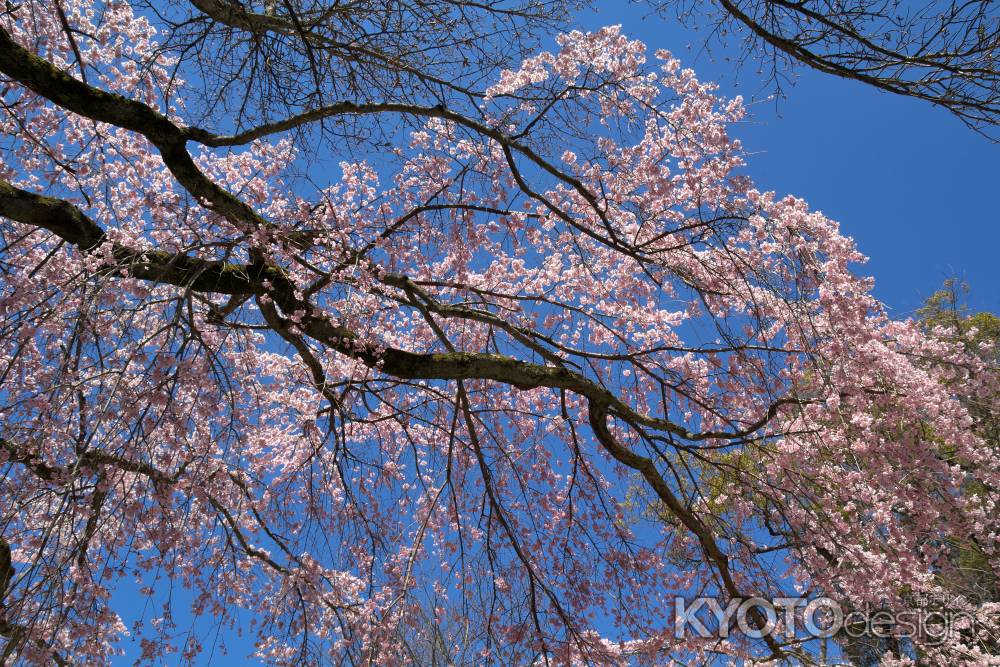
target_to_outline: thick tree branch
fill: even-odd
[[[741,438],[762,428],[775,416],[782,405],[799,402],[793,399],[776,401],[759,420],[737,430],[693,432],[669,420],[636,412],[610,391],[578,372],[562,367],[532,363],[497,354],[461,352],[420,353],[359,343],[356,334],[334,323],[325,315],[297,296],[294,287],[278,268],[261,265],[240,265],[191,257],[187,254],[135,250],[116,244],[113,250],[117,264],[108,268],[108,273],[119,274],[125,271],[137,278],[199,291],[238,295],[251,294],[270,297],[285,313],[304,311],[302,330],[313,339],[374,369],[400,379],[424,379],[447,380],[477,379],[497,381],[523,389],[543,388],[568,390],[604,405],[629,422],[657,429],[691,441]],[[49,230],[81,249],[92,251],[104,241],[104,230],[69,202],[29,193],[0,180],[0,214],[17,221]],[[464,311],[447,309],[447,315],[470,315]],[[393,280],[395,287],[408,284],[403,278]]]
[[[181,185],[208,207],[236,224],[253,229],[265,227],[268,223],[249,206],[205,176],[193,161],[185,146],[189,138],[187,130],[178,126],[153,108],[115,93],[109,93],[90,86],[60,70],[44,59],[17,44],[4,29],[0,26],[0,71],[45,98],[65,109],[93,120],[111,124],[143,135],[159,150],[164,163]]]
[[[5,596],[14,575],[14,569],[12,563],[12,554],[10,544],[0,535],[0,614],[2,614]]]
[[[219,261],[202,259],[185,254],[151,250],[137,250],[115,243],[111,251],[116,263],[105,268],[108,273],[120,275],[124,273],[139,279],[178,286],[196,291],[239,295],[264,294],[264,280],[280,283],[286,279],[276,268],[263,265],[251,264],[242,265]],[[51,231],[65,241],[86,252],[94,252],[107,240],[104,230],[75,206],[65,201],[28,192],[0,180],[0,215],[15,221]]]

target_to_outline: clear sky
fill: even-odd
[[[1000,146],[969,129],[947,111],[919,101],[877,91],[869,86],[801,68],[794,87],[787,87],[784,101],[763,101],[774,89],[763,87],[754,62],[743,67],[736,84],[735,67],[721,48],[705,53],[699,35],[675,21],[648,15],[648,10],[623,2],[603,0],[584,20],[589,27],[620,23],[627,35],[644,40],[651,50],[668,48],[703,79],[716,81],[725,95],[742,94],[750,103],[748,120],[733,130],[748,152],[748,171],[759,188],[802,197],[840,225],[871,260],[859,271],[875,277],[875,292],[895,317],[906,317],[949,276],[967,281],[972,289],[968,301],[973,309],[1000,312],[1000,211],[997,206],[1000,195]]]

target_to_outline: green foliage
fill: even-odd
[[[967,348],[979,347],[984,343],[1000,343],[1000,317],[992,313],[982,312],[971,314],[963,301],[963,296],[969,292],[968,285],[949,278],[942,288],[930,296],[923,307],[917,310],[917,317],[923,327],[930,331],[941,329],[952,332],[949,336],[965,341]]]

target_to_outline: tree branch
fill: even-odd
[[[65,109],[99,122],[108,123],[140,134],[148,139],[159,151],[164,163],[181,185],[210,209],[224,216],[232,222],[252,230],[268,226],[267,222],[245,203],[209,179],[196,165],[185,147],[189,137],[187,129],[179,127],[153,108],[118,94],[106,92],[88,85],[60,70],[44,59],[17,44],[4,29],[0,26],[0,71],[36,93]]]
[[[263,294],[265,279],[279,284],[286,280],[279,270],[262,264],[237,264],[194,257],[186,254],[151,250],[137,250],[114,242],[112,250],[115,263],[103,268],[110,275],[127,275],[144,280],[183,287],[194,291],[238,295]],[[67,242],[91,254],[107,241],[104,230],[75,206],[66,201],[31,193],[0,180],[0,215],[21,223],[48,230]]]

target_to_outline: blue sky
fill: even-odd
[[[1000,194],[999,145],[972,131],[946,111],[923,102],[881,92],[866,85],[801,68],[793,87],[786,87],[786,98],[777,102],[764,100],[774,90],[763,85],[753,62],[744,66],[736,82],[734,63],[724,59],[733,53],[714,47],[710,55],[702,49],[703,40],[693,31],[660,16],[643,17],[648,11],[629,3],[604,1],[584,19],[588,27],[620,23],[627,34],[645,41],[651,50],[668,48],[704,80],[715,80],[727,96],[742,94],[750,103],[748,119],[732,130],[748,151],[748,171],[759,188],[799,196],[840,224],[843,232],[853,237],[870,262],[859,271],[875,277],[875,293],[896,317],[906,317],[949,276],[967,281],[972,289],[967,299],[973,309],[1000,312],[1000,275],[997,270],[997,256],[1000,251],[1000,216],[996,200]]]

